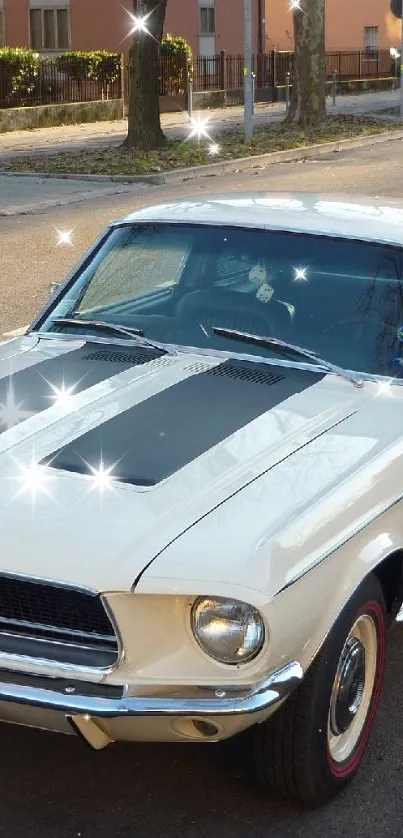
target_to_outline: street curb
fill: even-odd
[[[340,140],[258,155],[187,168],[147,175],[104,175],[30,172],[2,172],[0,167],[0,176],[35,178],[40,179],[59,179],[128,184],[136,183],[159,186],[172,184],[204,177],[211,177],[240,172],[251,169],[264,168],[270,165],[291,162],[303,161],[333,152],[339,152],[356,148],[362,148],[383,142],[403,139],[403,129],[395,131],[390,131]]]

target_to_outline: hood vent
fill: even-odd
[[[256,384],[268,385],[268,386],[276,384],[284,380],[284,375],[279,375],[260,366],[256,368],[254,364],[250,366],[240,365],[230,362],[226,362],[223,364],[215,367],[207,371],[206,374],[244,381]]]
[[[117,350],[118,351],[109,350],[102,350],[88,354],[83,356],[83,360],[88,361],[114,363],[133,365],[139,365],[147,363],[160,357],[164,354],[163,351],[148,349],[142,351],[137,348],[132,352]]]

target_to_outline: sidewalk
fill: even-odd
[[[127,128],[127,120],[104,122],[39,129],[31,131],[23,131],[0,134],[0,160],[17,156],[35,154],[46,154],[83,148],[98,148],[104,146],[117,146],[125,139]],[[381,92],[338,97],[335,107],[329,97],[327,101],[327,108],[329,115],[344,114],[365,115],[374,115],[383,109],[398,106],[400,94],[400,90],[388,92]],[[201,117],[209,119],[209,130],[212,135],[243,125],[243,106],[225,108],[198,112]],[[164,114],[161,119],[163,130],[169,138],[183,138],[187,136],[188,116],[187,111],[171,114]],[[271,103],[269,104],[257,104],[255,110],[255,125],[279,121],[285,117],[285,103]]]

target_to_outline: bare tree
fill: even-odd
[[[133,41],[129,55],[129,97],[128,134],[124,144],[126,147],[147,150],[155,149],[163,145],[165,138],[161,126],[159,104],[159,48],[163,35],[163,30],[166,12],[167,0],[133,0],[135,18],[133,22]]]
[[[300,4],[295,2],[293,15],[294,23],[294,68],[292,93],[290,107],[286,120],[287,124],[295,124],[305,127],[317,127],[326,120],[326,99],[325,82],[326,78],[325,55],[325,0],[300,0]]]

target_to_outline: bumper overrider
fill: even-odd
[[[216,687],[175,687],[167,688],[158,695],[130,695],[125,687],[22,674],[3,670],[0,674],[0,720],[77,734],[96,750],[117,739],[178,741],[182,740],[215,741],[226,738],[267,717],[286,699],[302,680],[303,671],[299,663],[293,661],[274,671],[253,688]],[[147,734],[140,727],[147,728],[147,719],[152,723]]]

